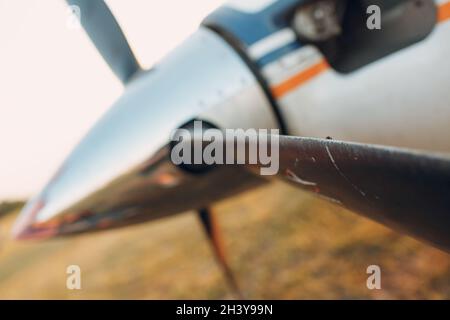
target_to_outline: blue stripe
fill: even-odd
[[[278,0],[267,8],[257,13],[247,13],[235,10],[225,5],[219,8],[212,13],[203,21],[203,25],[218,27],[226,31],[234,36],[243,44],[248,47],[274,33],[285,28],[290,27],[290,16],[297,6],[307,1],[305,0]]]
[[[257,61],[257,64],[261,67],[263,67],[270,63],[275,61],[284,56],[302,47],[302,46],[299,42],[295,41],[271,52],[261,58]]]

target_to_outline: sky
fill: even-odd
[[[58,168],[69,153],[89,129],[122,93],[122,87],[82,30],[70,27],[71,16],[63,0],[0,0],[0,200],[27,198],[40,190]],[[145,67],[150,67],[190,34],[195,31],[203,18],[221,4],[224,0],[107,0],[108,4],[120,23],[140,63]]]

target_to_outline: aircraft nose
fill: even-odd
[[[166,216],[197,208],[222,198],[253,180],[242,173],[216,171],[207,175],[190,176],[170,161],[170,139],[174,130],[194,119],[201,118],[205,115],[208,121],[216,113],[217,127],[243,127],[233,119],[243,119],[244,127],[273,126],[272,117],[259,123],[253,123],[253,118],[259,119],[264,117],[224,117],[220,110],[228,112],[243,105],[247,108],[267,103],[257,80],[237,53],[218,34],[206,29],[200,29],[150,70],[144,71],[127,84],[124,93],[88,133],[68,157],[61,168],[40,194],[25,207],[13,231],[14,238],[23,239],[45,238],[125,226]],[[215,182],[219,186],[211,189]]]

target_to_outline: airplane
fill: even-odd
[[[66,0],[81,11],[80,21],[96,48],[124,86],[124,93],[77,146],[43,190],[26,204],[12,231],[16,239],[47,239],[127,226],[196,210],[230,286],[240,293],[238,284],[227,261],[212,206],[216,202],[277,179],[281,179],[405,234],[450,253],[450,89],[450,0],[261,0],[229,1],[206,17],[196,32],[149,70],[144,70],[136,59],[118,23],[103,0]],[[178,128],[190,128],[196,119],[215,129],[278,129],[280,170],[274,177],[262,177],[252,169],[261,165],[180,166],[171,162],[171,133]],[[374,8],[379,10],[380,26],[370,27],[368,20]]]

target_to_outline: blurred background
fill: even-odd
[[[191,213],[127,229],[43,242],[16,242],[9,238],[11,226],[23,202],[41,188],[84,134],[121,93],[121,86],[81,29],[71,27],[70,14],[63,0],[0,0],[0,299],[18,298],[31,299],[45,298],[72,299],[88,298],[153,299],[200,298],[223,299],[232,298],[195,215]],[[219,203],[216,207],[232,266],[246,295],[255,299],[357,299],[370,298],[393,299],[450,299],[450,259],[449,255],[391,231],[377,224],[280,183],[273,183],[234,199]],[[222,2],[218,0],[135,0],[131,1],[109,0],[108,4],[116,15],[143,67],[149,67],[194,31],[205,16]],[[66,290],[66,267],[73,264],[80,265],[82,272],[82,291]],[[366,267],[375,264],[382,268],[382,290],[368,290],[366,286]]]

